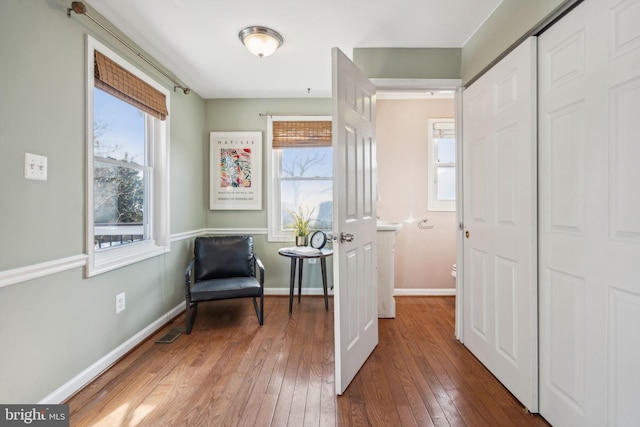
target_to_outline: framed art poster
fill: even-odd
[[[210,132],[210,210],[262,210],[262,132]]]

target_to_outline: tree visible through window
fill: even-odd
[[[133,106],[95,87],[94,93],[94,233],[96,250],[134,242],[145,239],[145,213],[148,205],[147,178],[150,168],[147,159],[145,124],[147,114]]]
[[[296,211],[300,207],[305,207],[312,211],[311,227],[317,229],[331,229],[332,224],[333,174],[332,147],[305,147],[303,148],[286,148],[278,149],[282,160],[281,179],[281,230],[289,229],[292,222],[290,211]]]

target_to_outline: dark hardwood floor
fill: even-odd
[[[69,400],[71,426],[335,426],[548,426],[542,417],[526,414],[520,404],[454,337],[454,297],[396,297],[397,318],[379,320],[379,344],[343,395],[337,397],[334,392],[333,313],[331,300],[329,313],[324,311],[323,297],[303,296],[301,304],[295,303],[293,316],[288,316],[288,297],[265,297],[265,326],[259,327],[250,299],[201,303],[192,335],[182,335],[171,344],[156,344],[156,340],[174,327],[184,327],[184,314],[162,329]]]

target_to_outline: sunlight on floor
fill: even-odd
[[[118,425],[123,425],[123,421],[127,413],[129,408],[129,404],[125,403],[93,425],[93,427],[108,427]]]
[[[155,405],[141,404],[130,413],[130,403],[125,403],[100,420],[92,425],[92,427],[101,427],[124,426],[134,427],[138,425],[155,409]]]
[[[151,413],[155,409],[155,405],[141,404],[136,408],[134,412],[129,426],[136,426],[143,421],[145,417]]]

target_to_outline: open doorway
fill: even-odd
[[[455,268],[457,253],[457,223],[455,179],[456,175],[456,108],[455,89],[408,89],[396,90],[379,88],[377,93],[376,116],[376,128],[379,200],[377,206],[377,214],[380,220],[402,223],[402,227],[396,236],[394,256],[394,287],[396,296],[427,295],[456,295]],[[450,203],[433,203],[439,199]],[[447,177],[454,177],[452,183]]]

